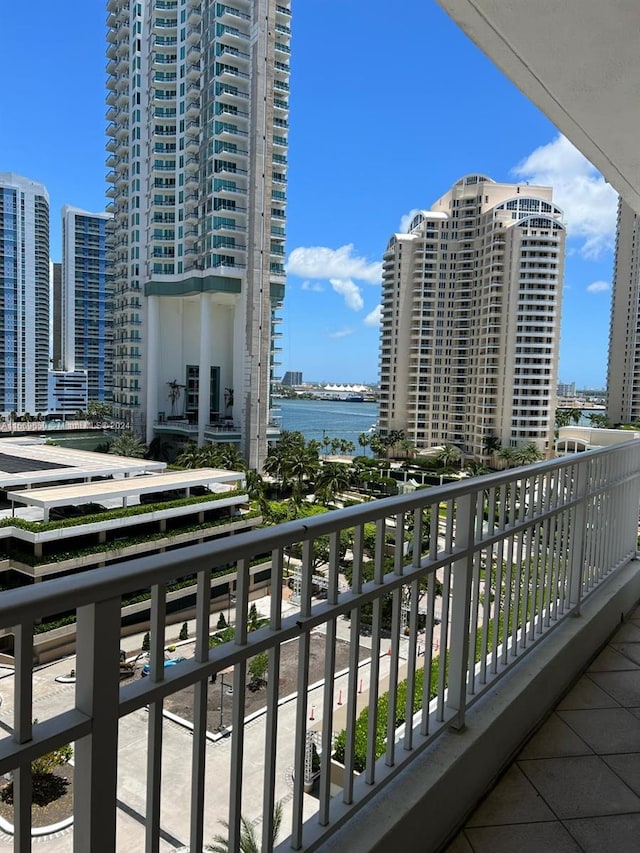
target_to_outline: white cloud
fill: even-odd
[[[353,254],[354,248],[353,244],[348,244],[336,249],[325,247],[298,247],[290,253],[286,266],[286,271],[294,275],[311,279],[338,279],[342,280],[353,279],[379,285],[381,280],[382,266],[381,262],[370,262]]]
[[[595,259],[605,251],[613,248],[616,228],[617,204],[617,195],[615,191],[581,153],[564,136],[559,135],[554,141],[535,150],[511,171],[515,177],[533,184],[551,186],[554,190],[554,201],[564,210],[568,236],[581,242],[580,252],[586,259]]]
[[[324,288],[319,282],[304,280],[301,285],[301,290],[316,292],[324,292]]]
[[[346,337],[353,334],[353,330],[349,328],[345,328],[328,334],[330,338],[337,338],[337,339]]]
[[[344,279],[330,278],[330,284],[335,292],[343,296],[347,307],[354,311],[359,311],[363,308],[364,304],[360,289],[351,279]]]
[[[398,233],[407,233],[410,224],[414,217],[420,210],[414,208],[407,213],[402,216],[399,224]]]
[[[381,321],[381,305],[377,305],[369,314],[367,314],[363,321],[364,325],[371,326],[379,326]]]
[[[602,280],[598,280],[588,285],[586,289],[588,293],[595,293],[608,292],[610,289],[610,283]]]

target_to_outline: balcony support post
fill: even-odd
[[[33,625],[25,622],[14,627],[15,647],[15,692],[14,715],[14,740],[20,743],[27,743],[32,739],[33,679],[32,673],[33,663]],[[14,848],[17,853],[31,853],[31,827],[32,777],[30,767],[22,765],[15,770],[13,775],[14,797]]]
[[[569,579],[568,602],[569,607],[575,616],[579,616],[582,594],[582,580],[585,555],[585,538],[588,534],[587,527],[587,513],[586,498],[588,487],[588,476],[589,468],[583,459],[577,462],[575,495],[578,500],[574,510],[571,527],[571,540],[569,544],[570,561],[569,570]]]
[[[116,851],[116,799],[118,752],[119,694],[119,656],[121,609],[120,597],[116,597],[77,608],[76,708],[92,719],[92,733],[76,741],[75,745],[74,834],[74,853],[84,853],[89,850]]]
[[[449,674],[447,700],[447,708],[456,714],[450,723],[451,728],[458,730],[464,729],[465,724],[466,690],[468,675],[471,588],[473,572],[473,557],[471,549],[473,542],[475,494],[469,493],[457,499],[456,526],[456,551],[462,552],[461,556],[453,565],[452,577],[453,585],[451,597],[451,635],[449,651]]]

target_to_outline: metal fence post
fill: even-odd
[[[92,732],[75,743],[74,825],[74,853],[85,853],[89,851],[116,851],[116,806],[119,706],[119,658],[121,605],[119,597],[80,607],[77,611],[76,708],[92,719]]]
[[[452,577],[453,581],[451,597],[451,636],[449,648],[449,672],[447,698],[447,708],[457,713],[450,723],[451,728],[462,730],[465,724],[465,715],[469,636],[470,607],[473,561],[472,551],[468,550],[473,543],[475,494],[469,493],[458,498],[456,505],[455,545],[457,551],[465,552],[453,565]]]

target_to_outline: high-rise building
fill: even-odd
[[[552,202],[552,188],[498,183],[480,174],[463,177],[428,211],[418,212],[406,233],[392,235],[383,258],[382,311],[380,363],[380,428],[383,433],[401,429],[420,449],[452,443],[466,455],[481,457],[488,445],[499,442],[502,447],[516,447],[533,442],[545,455],[552,448],[557,379],[565,232],[561,210]]]
[[[640,420],[640,220],[630,206],[621,198],[618,207],[618,214],[608,358],[607,415],[612,423],[631,423]]]
[[[20,414],[46,412],[48,403],[49,331],[49,200],[45,187],[40,183],[12,173],[0,173],[0,291],[2,295],[0,334],[0,411],[5,416],[13,412]]]
[[[50,365],[53,370],[61,370],[63,362],[62,359],[62,264],[59,262],[50,262],[50,308],[51,330],[50,359]]]
[[[114,414],[151,439],[160,433],[183,439],[236,442],[252,467],[261,468],[272,424],[270,406],[275,360],[276,314],[284,295],[284,255],[290,59],[290,0],[235,0],[230,4],[196,0],[108,0],[108,193],[114,220],[111,257],[114,264]]]
[[[88,401],[110,402],[112,383],[112,342],[113,328],[110,266],[106,259],[106,246],[107,228],[111,215],[104,213],[93,214],[65,204],[62,211],[62,229],[63,251],[61,299],[60,304],[61,350],[62,370],[71,372],[86,371]],[[54,299],[54,330],[56,327],[56,303]]]

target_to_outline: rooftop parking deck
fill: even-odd
[[[227,489],[229,484],[244,480],[244,473],[210,468],[201,468],[182,471],[173,471],[155,474],[141,474],[114,480],[103,480],[88,483],[63,485],[46,488],[7,492],[7,500],[25,505],[42,508],[44,515],[44,521],[48,520],[50,509],[58,506],[79,504],[107,500],[118,500],[126,507],[128,499],[163,491],[190,490],[195,487],[205,485],[213,491]]]

